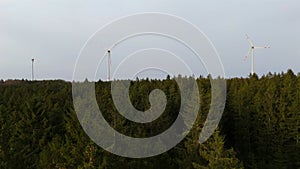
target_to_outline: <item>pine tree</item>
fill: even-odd
[[[200,145],[199,152],[200,156],[204,161],[205,162],[201,164],[195,163],[193,163],[194,168],[197,169],[242,169],[243,167],[242,163],[236,158],[236,154],[232,148],[230,149],[225,149],[224,144],[224,137],[220,135],[220,131],[216,129],[216,131],[208,141]]]

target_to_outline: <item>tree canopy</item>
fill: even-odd
[[[300,117],[300,74],[296,75],[289,69],[286,73],[274,74],[270,73],[261,77],[254,75],[247,78],[239,78],[227,79],[227,100],[223,117],[219,126],[211,138],[201,145],[198,141],[200,132],[209,109],[211,96],[210,79],[201,77],[196,80],[199,87],[200,101],[200,107],[197,119],[192,129],[185,139],[175,147],[167,152],[154,157],[143,159],[132,159],[117,156],[107,152],[95,144],[84,132],[77,118],[72,101],[72,84],[61,80],[51,81],[36,81],[18,80],[0,81],[0,168],[6,169],[31,168],[54,169],[52,168],[69,169],[79,168],[112,169],[116,168],[129,169],[152,168],[216,169],[220,168],[237,169],[245,168],[254,169],[281,169],[300,168],[300,147],[299,143],[300,133],[299,121]],[[174,79],[169,76],[163,80],[138,79],[131,82],[129,94],[133,106],[140,111],[144,111],[150,109],[149,94],[154,89],[159,89],[164,92],[168,101],[164,112],[158,119],[150,123],[141,124],[132,122],[118,113],[111,97],[109,82],[96,82],[96,95],[98,104],[106,120],[118,131],[132,137],[148,137],[156,135],[169,128],[177,117],[180,106],[180,91]]]

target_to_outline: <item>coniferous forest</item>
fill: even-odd
[[[300,169],[300,130],[299,126],[300,114],[300,75],[289,70],[285,73],[275,74],[269,74],[259,77],[255,74],[246,78],[237,78],[227,79],[227,100],[222,119],[215,133],[203,144],[198,143],[199,135],[210,106],[211,88],[209,78],[203,77],[196,78],[199,88],[201,106],[199,111],[197,120],[188,136],[174,148],[163,154],[153,157],[142,159],[135,159],[120,157],[107,152],[95,144],[84,132],[77,118],[72,99],[72,83],[60,80],[44,81],[10,80],[0,82],[0,169],[23,169],[28,168],[57,169],[143,169],[237,169]],[[135,137],[147,137],[156,135],[167,129],[177,117],[180,106],[180,92],[175,80],[169,76],[163,80],[137,79],[131,82],[130,91],[130,99],[135,108],[142,111],[149,109],[149,93],[154,89],[161,89],[166,95],[168,102],[165,110],[161,117],[155,122],[143,124],[134,123],[126,119],[119,114],[114,106],[110,92],[110,83],[101,81],[96,82],[96,95],[99,107],[107,121],[120,132]]]

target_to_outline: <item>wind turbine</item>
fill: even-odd
[[[248,35],[249,34],[246,34],[246,38],[248,41],[250,45],[250,49],[245,58],[246,60],[247,58],[250,54],[251,52],[252,60],[251,71],[251,75],[255,74],[254,73],[254,51],[255,49],[270,48],[269,46],[254,46],[253,42],[252,41]]]
[[[111,73],[110,74],[111,69],[110,71],[111,67],[111,51],[109,48],[107,52],[108,54],[108,59],[107,74],[107,79],[108,83],[110,80],[110,75]],[[116,131],[114,130],[114,143],[109,147],[107,148],[112,149],[115,147],[116,141]],[[116,128],[116,115],[115,112],[113,117],[114,119],[114,129]]]
[[[109,48],[107,52],[108,52],[108,61],[107,74],[107,80],[110,81],[110,73],[111,59],[111,51]]]
[[[32,63],[32,81],[34,81],[34,63],[35,59],[33,58],[31,59]]]

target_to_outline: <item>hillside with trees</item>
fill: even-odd
[[[219,127],[208,141],[203,144],[198,143],[199,135],[210,106],[211,88],[209,78],[201,77],[196,79],[198,84],[201,104],[196,122],[188,136],[174,148],[167,152],[154,157],[142,159],[135,159],[120,157],[107,152],[95,144],[84,132],[78,120],[74,109],[72,95],[72,83],[60,80],[50,81],[36,81],[18,80],[0,81],[0,168],[7,169],[41,168],[46,169],[114,169],[118,168],[127,169],[156,169],[160,168],[169,169],[243,169],[295,169],[300,168],[300,127],[299,123],[300,117],[300,76],[289,70],[285,73],[275,74],[270,73],[261,77],[254,75],[247,78],[239,78],[227,79],[227,100],[223,116]],[[180,92],[175,80],[169,76],[163,80],[153,80],[145,79],[132,81],[129,92],[132,105],[139,110],[144,111],[150,108],[149,93],[154,89],[161,89],[165,94],[168,101],[164,113],[156,120],[150,123],[141,124],[132,122],[120,115],[115,108],[110,92],[110,83],[101,81],[96,82],[95,90],[98,104],[105,118],[118,131],[132,137],[147,137],[157,135],[170,127],[178,115],[180,107]]]

